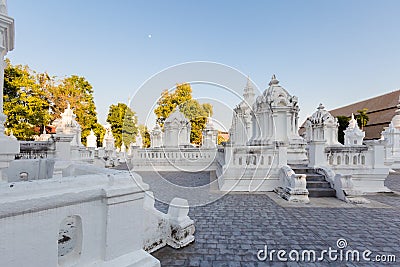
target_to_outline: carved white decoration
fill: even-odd
[[[155,148],[162,147],[163,143],[163,142],[162,138],[163,134],[162,130],[159,124],[157,122],[155,126],[153,129],[150,133],[151,144],[151,148]]]
[[[179,109],[179,107],[176,107],[176,110],[165,120],[164,125],[164,144],[163,142],[164,147],[179,147],[190,146],[190,138],[191,126],[190,122]]]
[[[97,138],[93,131],[94,130],[91,130],[89,135],[87,137],[87,147],[90,148],[97,148]]]
[[[255,101],[255,94],[254,89],[251,82],[248,77],[247,83],[244,89],[243,97],[243,101],[237,105],[234,109],[231,128],[230,129],[230,143],[237,146],[245,146],[250,139],[252,135],[252,106]]]
[[[307,142],[314,141],[325,141],[327,146],[336,145],[341,145],[338,141],[338,124],[337,119],[332,116],[325,108],[321,103],[316,112],[311,115],[306,121],[305,125],[306,133],[306,138]]]
[[[202,147],[205,148],[214,148],[217,146],[217,142],[218,130],[216,130],[213,123],[211,118],[209,117],[207,120],[206,126],[202,132]]]
[[[348,146],[357,146],[362,145],[364,137],[365,137],[365,132],[361,130],[360,129],[357,122],[354,117],[354,114],[351,114],[351,119],[348,126],[344,132],[345,136],[344,137],[345,145]]]

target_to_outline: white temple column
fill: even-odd
[[[5,129],[4,124],[6,120],[6,116],[3,112],[3,101],[4,73],[5,63],[4,58],[6,54],[14,48],[14,38],[15,34],[14,29],[14,19],[9,17],[7,14],[7,8],[6,1],[2,0],[0,3],[0,148],[1,146],[0,155],[0,181],[4,181],[7,179],[3,175],[2,169],[7,168],[10,161],[14,160],[16,154],[19,153],[19,143],[18,141],[7,136],[4,134]]]

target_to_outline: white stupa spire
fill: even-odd
[[[0,0],[0,14],[7,15],[8,15],[7,0]]]
[[[252,105],[255,101],[255,94],[254,89],[252,85],[252,83],[248,75],[246,86],[245,85],[243,96],[245,101],[250,105]]]

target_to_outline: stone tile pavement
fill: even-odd
[[[314,250],[318,253],[325,249],[337,249],[336,243],[339,238],[344,238],[348,245],[344,250],[357,249],[361,251],[368,249],[373,252],[371,257],[378,255],[395,255],[398,263],[387,263],[386,266],[400,266],[400,194],[379,194],[366,196],[374,202],[381,203],[383,207],[374,208],[368,207],[334,205],[325,207],[303,206],[281,206],[267,194],[230,193],[207,205],[190,208],[190,217],[195,220],[196,231],[195,236],[195,242],[184,248],[176,250],[167,246],[152,254],[161,261],[162,266],[332,266],[379,266],[383,263],[373,262],[357,262],[333,261],[325,257],[323,262],[279,262],[275,256],[273,261],[259,261],[256,253],[267,245],[269,251],[283,249],[287,251],[294,250]],[[194,174],[180,173],[163,173],[162,176],[173,183],[175,178],[177,184],[189,187],[194,186],[205,185],[211,180],[208,172]],[[393,190],[400,191],[400,174],[393,174],[388,177],[387,186]],[[157,202],[156,207],[166,213],[167,207],[164,203]],[[143,178],[147,175],[142,173]]]

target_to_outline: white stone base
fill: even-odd
[[[384,185],[386,179],[389,174],[389,168],[380,168],[370,169],[366,168],[364,169],[346,168],[331,168],[335,173],[345,175],[352,175],[352,181],[354,185],[354,190],[360,191],[364,193],[392,192],[391,190]]]
[[[280,197],[290,202],[307,203],[309,203],[310,202],[308,196],[309,193],[308,190],[303,190],[298,192],[294,192],[294,191],[288,188],[279,187],[274,190]]]
[[[217,173],[218,179],[219,189],[222,191],[244,191],[242,192],[272,191],[279,186],[279,181],[278,172],[275,168],[270,170],[261,168],[255,169],[248,168],[246,169],[242,169],[231,167],[223,173]]]

